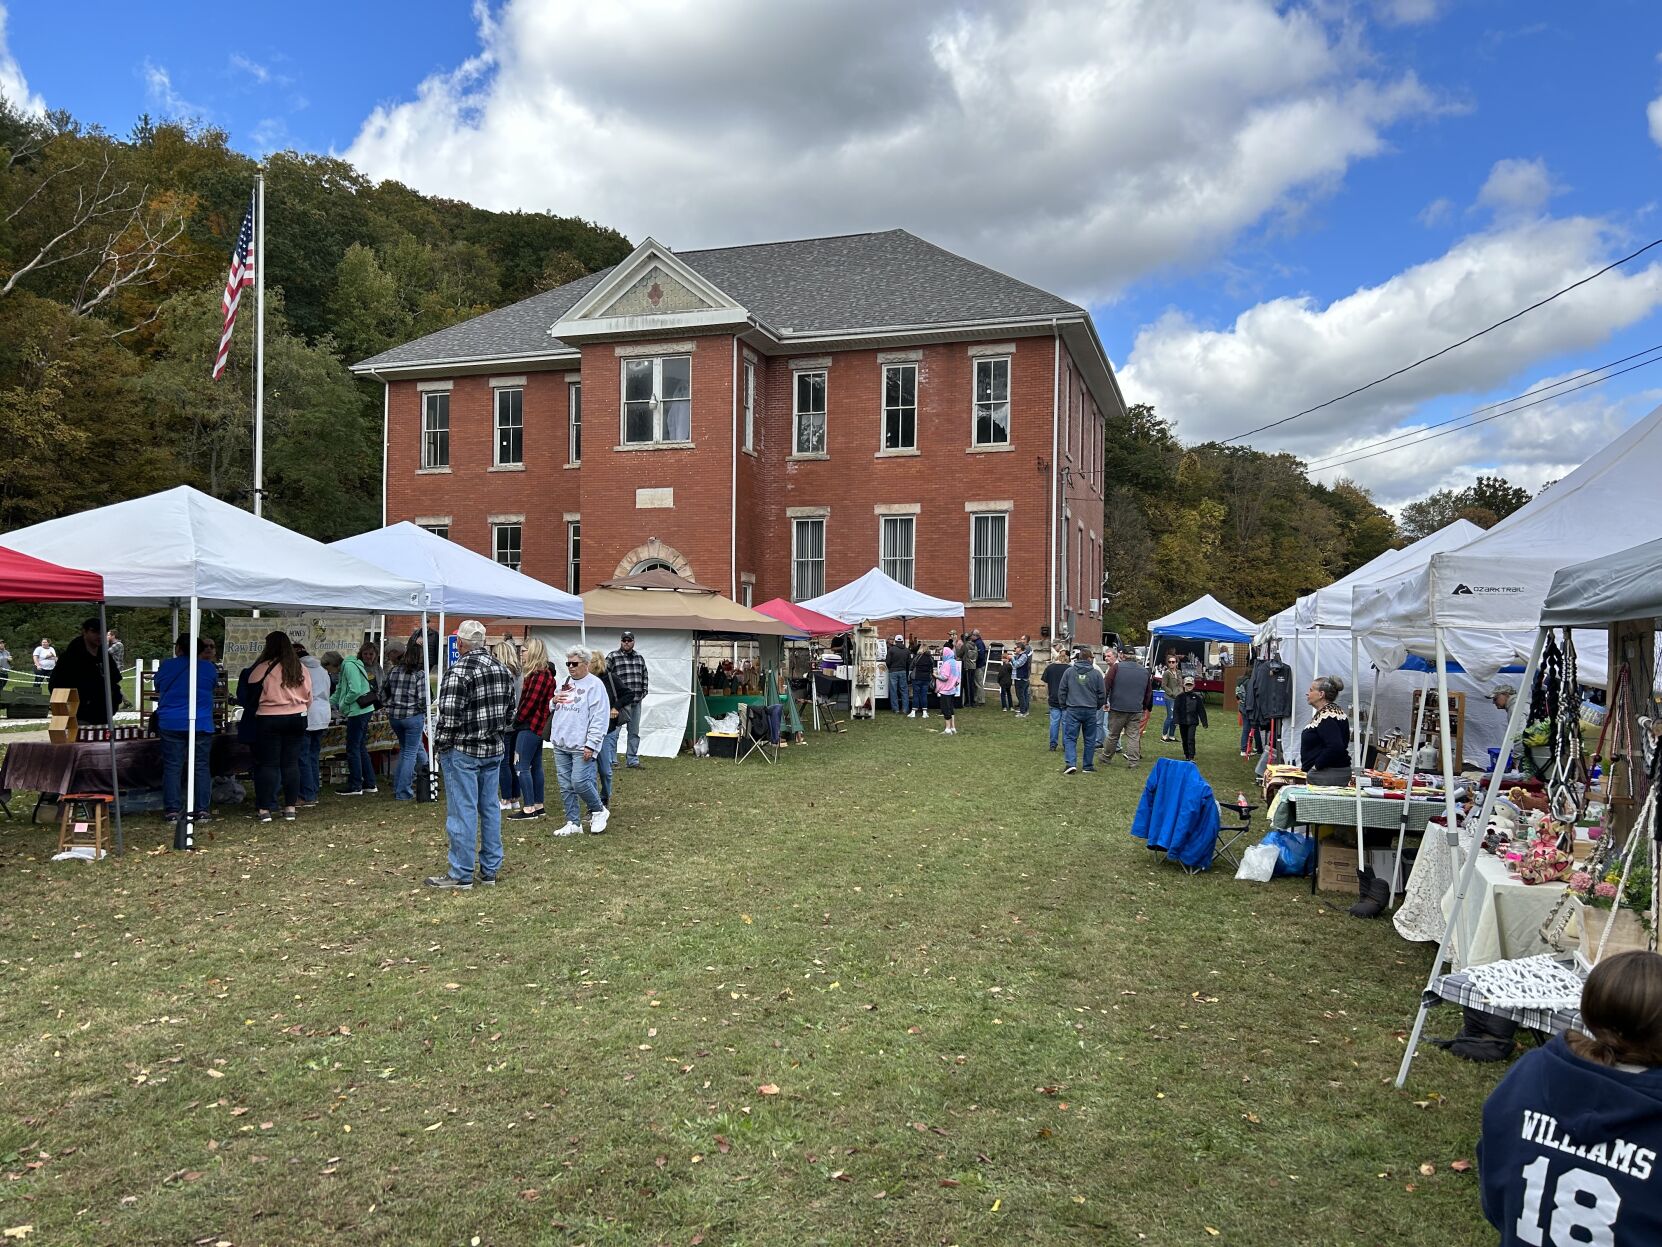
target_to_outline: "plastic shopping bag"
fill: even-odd
[[[1279,851],[1274,845],[1260,844],[1246,848],[1235,877],[1249,881],[1264,882],[1270,881],[1275,872],[1279,857]]]

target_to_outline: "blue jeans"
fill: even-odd
[[[1065,764],[1073,767],[1080,761],[1076,747],[1080,737],[1083,741],[1083,770],[1093,770],[1093,748],[1095,741],[1096,721],[1097,715],[1095,709],[1087,708],[1069,707],[1064,709],[1063,738]]]
[[[321,750],[324,730],[307,730],[302,743],[300,765],[300,798],[302,802],[313,803],[317,801],[321,790]]]
[[[912,678],[911,705],[913,709],[926,713],[928,697],[929,678]]]
[[[501,811],[494,793],[501,764],[501,754],[480,758],[457,749],[448,749],[438,756],[445,789],[449,873],[453,879],[472,882],[476,863],[482,876],[493,877],[499,873],[502,863]]]
[[[619,729],[627,728],[626,745],[626,764],[633,767],[639,763],[639,749],[642,702],[637,700],[619,712]]]
[[[597,759],[598,790],[602,805],[609,809],[611,802],[614,774],[616,766],[618,729],[614,728],[605,736],[602,749]]]
[[[1063,718],[1065,712],[1062,707],[1052,706],[1049,711],[1049,747],[1053,750],[1057,747]]]
[[[522,796],[522,805],[537,808],[544,807],[545,785],[545,771],[542,758],[542,737],[535,732],[521,730],[516,733],[514,746],[519,790]]]
[[[907,673],[891,671],[888,676],[888,689],[891,709],[898,714],[905,714],[909,709],[910,680]]]
[[[184,779],[190,732],[162,730],[160,734],[163,757],[163,796],[164,814],[178,814],[184,811]],[[195,764],[195,805],[197,814],[211,809],[210,755],[213,736],[211,732],[198,732]]]
[[[346,718],[346,759],[348,771],[348,790],[369,790],[377,786],[373,763],[367,744],[370,714],[366,712]]]
[[[605,808],[596,785],[596,760],[584,760],[581,750],[569,750],[556,747],[554,751],[557,777],[564,811],[568,822],[575,824],[581,821],[582,809],[579,803],[579,797],[591,812]]]
[[[515,763],[514,749],[512,747],[511,733],[504,733],[509,747],[505,749],[499,769],[498,785],[500,799],[512,801],[519,798],[521,794]]]
[[[389,724],[399,744],[399,750],[393,785],[395,799],[414,801],[415,797],[413,782],[416,768],[425,758],[425,751],[422,746],[422,734],[425,723],[424,716],[418,715],[389,718]]]

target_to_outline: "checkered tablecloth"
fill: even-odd
[[[1494,1005],[1470,982],[1467,972],[1461,971],[1438,977],[1424,996],[1425,1004],[1432,1005],[1445,1001],[1464,1007],[1472,1007],[1492,1015],[1512,1020],[1525,1027],[1555,1034],[1563,1034],[1573,1029],[1581,1030],[1579,1009],[1556,1010],[1511,1008]]]
[[[1271,826],[1286,830],[1297,823],[1306,825],[1327,824],[1355,827],[1357,801],[1354,794],[1338,790],[1317,790],[1295,787],[1286,789],[1279,794],[1271,815]],[[1396,830],[1401,820],[1404,801],[1364,796],[1361,800],[1363,827]],[[1443,813],[1442,802],[1435,800],[1416,799],[1408,802],[1408,831],[1422,833],[1430,817]]]

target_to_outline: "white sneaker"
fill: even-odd
[[[603,808],[591,814],[589,834],[602,834],[606,829],[609,819],[609,809]]]
[[[582,829],[580,825],[574,822],[567,822],[565,825],[553,831],[551,834],[557,837],[567,837],[582,834]]]

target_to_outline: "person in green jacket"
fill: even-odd
[[[330,704],[346,724],[346,759],[348,771],[348,786],[335,792],[341,796],[373,795],[378,791],[372,762],[367,743],[370,716],[374,708],[373,704],[359,705],[360,699],[372,690],[372,683],[365,664],[364,651],[368,651],[369,660],[374,662],[375,652],[374,646],[364,645],[356,656],[344,658],[337,650],[324,654],[322,661],[333,682]]]

